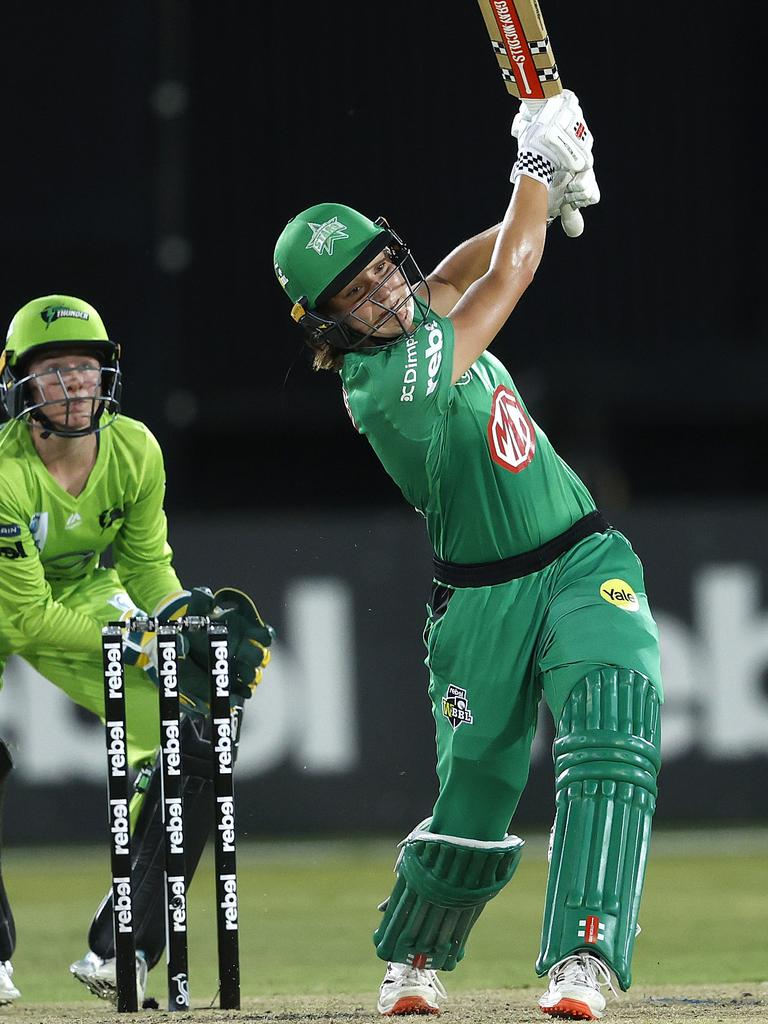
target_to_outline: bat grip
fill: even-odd
[[[561,223],[566,236],[573,238],[579,236],[583,233],[584,227],[583,217],[579,209],[569,204],[564,204],[561,210]]]
[[[531,115],[535,115],[545,104],[547,101],[544,99],[537,99],[535,100],[521,100],[521,102],[529,112]]]

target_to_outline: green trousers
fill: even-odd
[[[65,653],[39,646],[28,646],[20,639],[0,634],[0,681],[6,659],[12,654],[18,654],[43,676],[66,693],[74,702],[104,719],[104,693],[101,649],[97,642],[91,655]],[[128,731],[128,755],[131,764],[136,765],[151,760],[159,743],[158,690],[142,670],[128,665],[125,670]],[[105,624],[119,618],[124,611],[134,607],[114,569],[102,568],[89,576],[66,586],[55,596],[65,605]]]
[[[433,713],[435,717],[439,790],[430,827],[433,832],[487,841],[501,839],[508,830],[527,780],[540,700],[543,695],[557,723],[572,688],[592,670],[608,665],[632,669],[648,677],[662,694],[658,633],[648,606],[641,564],[625,537],[613,530],[588,537],[542,571],[501,585],[453,590],[439,608],[430,608],[425,634]]]

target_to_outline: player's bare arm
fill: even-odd
[[[488,271],[495,244],[501,227],[500,223],[462,243],[444,258],[427,278],[429,288],[431,308],[440,315],[449,315],[457,303],[471,285]]]
[[[592,142],[578,100],[573,93],[565,91],[558,96],[545,101],[535,112],[521,109],[513,123],[513,132],[518,142],[518,154],[510,177],[515,189],[494,247],[489,270],[469,288],[450,315],[454,325],[455,338],[452,383],[458,380],[490,344],[506,321],[532,279],[542,256],[547,223],[551,218],[551,191],[556,177],[576,175],[592,167]]]
[[[491,343],[507,320],[535,275],[543,253],[546,233],[547,189],[544,184],[524,175],[515,190],[494,246],[489,268],[483,276],[469,287],[451,314],[455,335],[452,382],[457,381]]]

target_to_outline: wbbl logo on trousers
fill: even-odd
[[[442,713],[455,731],[461,723],[471,725],[473,721],[473,715],[468,705],[467,694],[466,690],[451,683],[442,699]]]

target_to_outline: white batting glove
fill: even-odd
[[[557,171],[554,175],[548,194],[547,223],[549,225],[560,216],[562,207],[565,200],[567,190],[574,180],[575,175],[567,171]]]
[[[581,208],[597,204],[600,200],[600,190],[594,173],[594,169],[590,167],[574,176],[566,188],[564,200],[567,204],[577,208]]]
[[[515,185],[521,174],[531,177],[550,188],[553,182],[556,172],[555,165],[543,155],[535,151],[527,150],[519,150],[517,158],[511,172],[510,181]]]
[[[568,171],[574,174],[593,166],[592,148],[593,138],[586,124],[578,99],[572,91],[566,89],[559,95],[547,100],[535,111],[523,104],[512,125],[512,135],[518,140],[518,159],[525,153],[535,154],[553,166],[555,171]],[[526,171],[513,169],[512,180]]]
[[[584,224],[580,209],[597,203],[600,199],[600,193],[593,169],[589,168],[576,175],[565,172],[556,172],[548,196],[548,225],[560,216],[564,233],[569,237],[578,237],[584,231]]]

